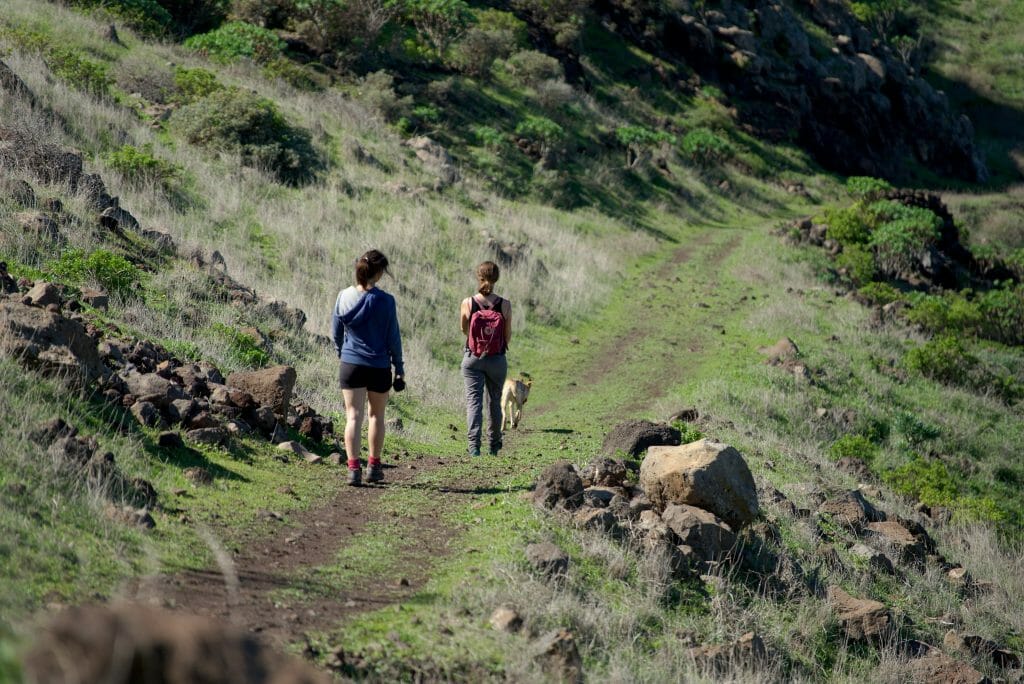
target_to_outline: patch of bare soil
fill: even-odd
[[[242,551],[229,558],[221,554],[218,567],[142,578],[130,593],[134,600],[162,605],[171,609],[222,619],[259,635],[261,639],[279,646],[302,641],[307,633],[334,628],[343,616],[396,603],[412,595],[427,580],[432,565],[454,533],[438,516],[419,519],[409,528],[411,536],[402,540],[403,549],[431,549],[430,553],[403,553],[402,576],[380,577],[361,573],[343,586],[332,586],[310,579],[306,570],[332,563],[336,553],[374,522],[386,522],[388,516],[376,504],[388,487],[403,485],[420,473],[443,464],[442,458],[424,457],[416,460],[415,469],[406,464],[386,468],[384,484],[351,488],[344,484],[345,467],[336,468],[330,476],[338,478],[338,492],[328,504],[289,514],[272,535],[263,537],[249,535],[238,541]],[[284,589],[299,590],[282,595]],[[299,593],[305,598],[291,598]]]

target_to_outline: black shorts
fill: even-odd
[[[342,362],[339,373],[339,381],[341,389],[356,389],[365,388],[376,393],[386,393],[391,389],[392,383],[391,368],[378,368]]]

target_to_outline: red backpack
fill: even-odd
[[[475,295],[472,300],[467,346],[472,354],[479,357],[501,354],[505,351],[505,324],[504,317],[500,311],[503,301],[499,296],[493,304],[486,308],[478,302]]]

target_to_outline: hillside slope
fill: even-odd
[[[976,194],[964,182],[985,175],[970,130],[937,93],[840,3],[682,3],[675,8],[570,3],[545,16],[532,3],[470,8],[460,32],[446,38],[409,3],[374,43],[316,43],[298,15],[240,2],[229,9],[252,28],[232,27],[224,13],[127,14],[131,2],[86,12],[28,0],[11,0],[0,21],[0,254],[21,284],[0,301],[0,575],[0,679],[18,680],[21,648],[33,646],[32,620],[79,603],[127,598],[226,619],[344,679],[441,681],[603,679],[650,682],[687,679],[933,681],[942,673],[1012,680],[1020,675],[1024,508],[1021,491],[1024,288],[1013,192]],[[635,498],[639,460],[604,443],[620,422],[649,418],[684,443],[706,437],[735,446],[754,474],[761,511],[728,558],[698,559],[655,544],[648,518],[589,493],[583,517],[532,506],[530,491],[545,468],[566,459],[581,471],[604,455],[617,461]],[[343,422],[327,313],[357,254],[371,246],[388,253],[405,341],[410,389],[390,401],[386,485],[350,491],[332,457]],[[455,303],[473,288],[472,266],[486,257],[502,263],[501,292],[516,302],[511,368],[535,379],[524,423],[497,460],[464,457]],[[901,193],[876,178],[835,178],[818,167],[957,185],[950,217],[937,198]],[[547,540],[567,554],[565,577],[551,581],[530,562],[529,545]],[[282,406],[231,383],[231,373],[255,371],[292,397]],[[866,637],[843,612],[839,590],[877,605]],[[976,126],[983,151],[1020,137],[984,121]],[[523,628],[499,631],[489,621],[501,606],[517,612]],[[995,184],[1020,179],[1010,152],[993,166]],[[769,364],[763,352],[787,337],[795,346]],[[963,16],[950,12],[933,30],[953,32]],[[1018,116],[1012,81],[999,106]],[[485,44],[488,70],[465,59]],[[936,69],[954,75],[956,60],[946,53]]]

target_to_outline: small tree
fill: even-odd
[[[667,144],[675,144],[676,140],[674,136],[664,131],[653,131],[643,126],[627,125],[616,128],[616,137],[620,144],[624,145],[626,149],[626,168],[635,168],[651,156],[651,149]]]
[[[443,57],[451,44],[460,38],[473,21],[473,15],[467,3],[463,0],[405,0],[405,18],[439,58]]]

